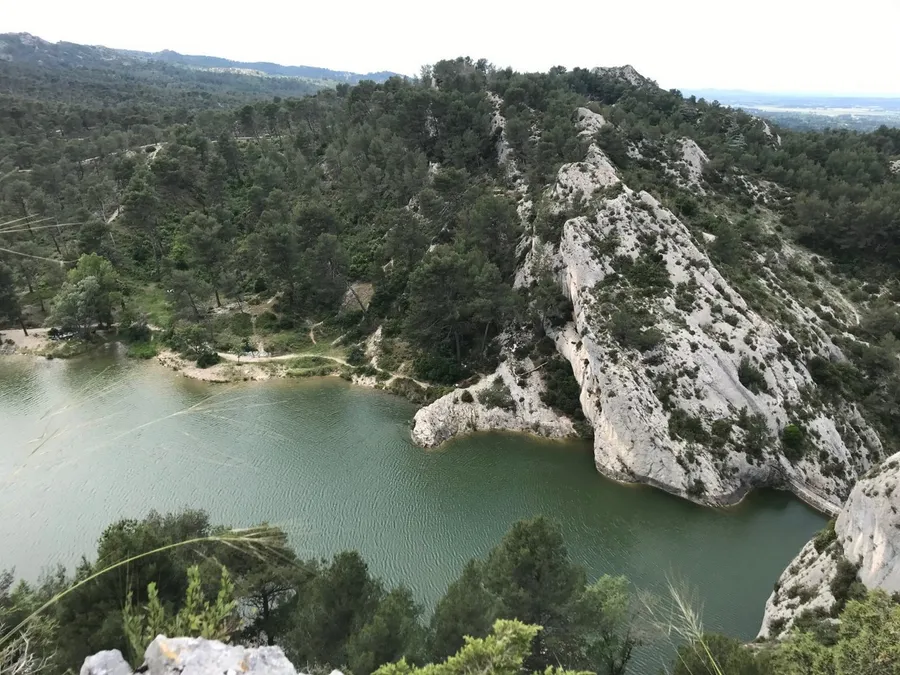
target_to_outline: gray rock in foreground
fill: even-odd
[[[249,648],[227,645],[221,642],[199,638],[170,638],[160,635],[150,644],[145,653],[143,672],[149,675],[299,675],[280,647],[267,647]],[[79,675],[132,675],[132,669],[118,650],[100,652],[86,659]],[[341,675],[340,671],[333,671],[332,675]]]
[[[131,675],[132,670],[119,650],[108,650],[99,652],[86,658],[80,671],[80,675]]]

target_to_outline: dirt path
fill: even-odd
[[[320,358],[332,361],[347,366],[351,365],[345,360],[338,357],[320,354],[305,352],[263,357],[245,356],[238,356],[234,354],[225,352],[218,352],[222,360],[245,363],[273,362],[290,360],[298,358]]]
[[[315,328],[325,323],[321,321],[317,323],[310,326],[309,335],[310,340],[314,345],[318,344],[315,338],[314,332]]]
[[[293,353],[275,356],[260,357],[244,356],[239,357],[235,354],[224,352],[219,352],[219,355],[223,361],[245,364],[286,361],[299,358],[319,358],[328,360],[347,367],[354,367],[349,362],[342,358],[328,355],[308,352]],[[386,386],[398,379],[406,379],[411,381],[423,389],[428,389],[431,385],[408,376],[385,370],[375,367],[379,372],[387,374],[389,377],[384,383]]]

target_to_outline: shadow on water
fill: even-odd
[[[16,566],[20,574],[35,577],[43,565],[73,564],[81,554],[91,553],[103,526],[116,519],[187,507],[206,508],[215,522],[247,526],[264,520],[286,528],[299,555],[317,557],[350,548],[360,550],[376,574],[408,585],[429,608],[470,557],[484,555],[516,520],[541,514],[560,522],[571,554],[594,577],[606,573],[627,575],[640,589],[661,594],[671,576],[688,581],[704,600],[706,627],[749,639],[757,632],[766,599],[781,570],[826,519],[788,494],[761,490],[730,509],[707,509],[647,487],[619,485],[597,474],[589,445],[535,440],[521,435],[478,434],[426,452],[409,442],[409,423],[415,407],[388,394],[353,387],[335,378],[227,386],[209,385],[178,378],[154,364],[109,358],[67,363],[34,361],[30,368],[0,360],[0,426],[3,430],[0,538],[17,544],[3,551],[0,567]],[[655,672],[671,650],[658,645],[640,650],[636,672]],[[45,431],[47,410],[66,408],[52,420],[62,431],[34,455],[32,440]]]

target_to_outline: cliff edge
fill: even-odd
[[[858,592],[860,584],[868,589],[881,589],[889,593],[900,593],[900,491],[900,452],[873,470],[856,484],[836,520],[805,546],[780,577],[767,603],[759,636],[765,638],[782,636],[804,612],[822,618],[835,616],[844,602]]]

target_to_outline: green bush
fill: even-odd
[[[470,373],[455,361],[454,359],[431,354],[422,354],[413,361],[413,370],[418,378],[432,382],[444,384],[453,384],[466,378]]]
[[[151,342],[134,342],[129,344],[127,348],[126,354],[129,358],[142,359],[150,359],[155,357],[158,353],[158,347],[156,343]]]
[[[792,461],[797,461],[803,457],[805,449],[805,432],[798,424],[788,424],[782,431],[781,437],[784,455]]]
[[[220,363],[221,359],[218,353],[206,351],[200,354],[196,361],[196,365],[200,368],[207,368]]]
[[[474,403],[474,398],[471,392],[467,389],[462,392],[460,399],[463,403]]]
[[[772,435],[770,431],[766,420],[764,416],[760,414],[748,415],[746,408],[741,411],[738,421],[738,425],[746,432],[739,448],[752,457],[761,457],[772,442]]]
[[[698,478],[693,480],[685,492],[690,496],[695,497],[699,497],[706,493],[706,488],[705,483],[700,479]]]
[[[261,332],[271,332],[277,329],[279,321],[278,317],[272,311],[266,311],[257,316],[255,325],[257,330]]]
[[[836,573],[830,584],[830,590],[835,599],[831,612],[832,616],[836,617],[844,608],[848,601],[865,597],[866,592],[865,588],[858,579],[859,566],[842,557],[838,562]]]
[[[608,328],[613,338],[623,347],[636,349],[642,352],[651,350],[658,346],[664,339],[663,333],[654,327],[645,328],[652,320],[652,316],[623,311],[617,311],[611,317],[608,324]]]
[[[704,427],[701,418],[690,415],[687,411],[680,408],[676,408],[671,413],[669,419],[668,426],[670,437],[677,439],[704,444],[708,444],[710,440],[709,434]]]
[[[814,539],[814,547],[818,553],[822,553],[829,545],[835,541],[837,537],[835,529],[835,519],[830,519],[825,528],[818,532]]]
[[[573,374],[570,364],[560,357],[554,357],[547,361],[541,371],[545,387],[540,397],[544,404],[561,412],[577,421],[583,420],[584,416],[580,402],[581,388]]]
[[[250,337],[253,333],[253,327],[252,318],[249,314],[241,312],[237,314],[231,315],[229,322],[231,332],[238,337]]]
[[[347,361],[352,365],[361,365],[366,361],[365,352],[361,346],[357,344],[352,346],[348,351],[347,356]]]
[[[478,401],[482,404],[489,408],[500,408],[512,412],[516,411],[516,404],[512,397],[509,388],[499,376],[493,380],[490,386],[478,392]]]
[[[761,370],[757,367],[746,357],[741,359],[738,370],[738,379],[742,385],[755,394],[764,393],[768,393],[769,389],[764,375]]]

